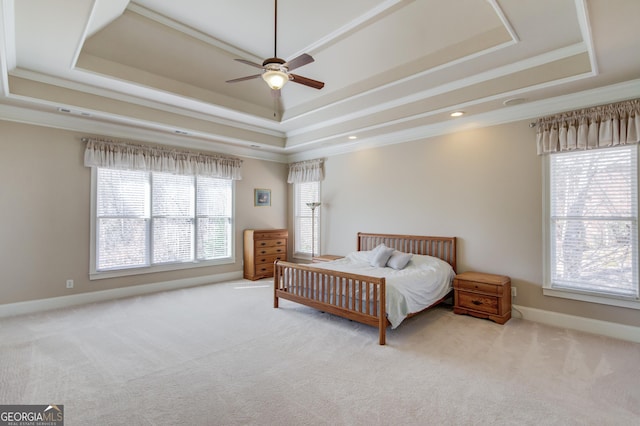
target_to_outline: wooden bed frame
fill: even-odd
[[[379,344],[384,346],[386,339],[386,328],[389,324],[385,310],[386,302],[385,298],[386,286],[385,278],[381,278],[334,271],[318,268],[311,265],[299,264],[276,260],[274,268],[274,308],[278,308],[280,298],[286,299],[355,321],[379,328]],[[405,235],[363,233],[358,234],[357,251],[371,250],[382,243],[399,251],[436,257],[449,263],[456,271],[456,237],[436,237]],[[451,296],[449,294],[425,309],[435,306]],[[363,301],[356,294],[366,295]]]

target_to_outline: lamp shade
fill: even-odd
[[[282,88],[286,83],[289,79],[288,75],[285,72],[277,70],[266,70],[262,75],[262,77],[267,84],[268,84],[270,88],[274,90],[278,90]]]

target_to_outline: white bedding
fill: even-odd
[[[431,256],[421,255],[415,255],[403,270],[396,270],[389,267],[375,267],[370,264],[370,251],[351,252],[344,258],[329,262],[314,264],[315,267],[337,271],[386,278],[386,313],[392,328],[396,328],[409,314],[421,311],[444,297],[451,289],[455,274],[452,267],[447,262]]]

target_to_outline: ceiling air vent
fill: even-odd
[[[89,113],[84,111],[75,110],[64,107],[59,107],[57,108],[58,112],[60,112],[75,115],[86,117],[91,117],[93,116]]]

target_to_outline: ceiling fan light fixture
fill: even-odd
[[[263,80],[268,84],[271,89],[276,90],[280,90],[289,80],[288,74],[280,70],[266,70],[262,75]]]
[[[296,83],[317,89],[322,89],[324,86],[324,82],[289,73],[290,71],[315,61],[309,54],[304,53],[288,61],[281,58],[277,57],[277,0],[274,0],[274,53],[273,57],[265,59],[261,65],[252,62],[244,59],[240,59],[236,58],[235,60],[254,67],[262,69],[263,73],[227,80],[228,83],[234,83],[254,79],[260,77],[264,80],[273,91],[276,97],[280,96],[279,90],[290,80]]]

